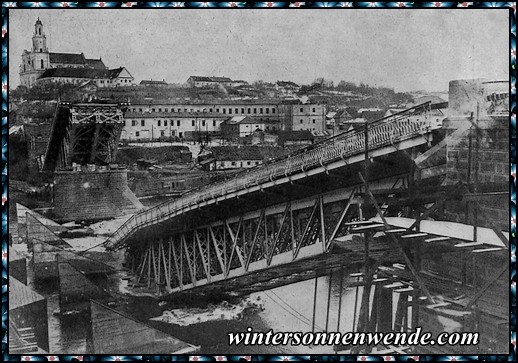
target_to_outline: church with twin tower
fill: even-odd
[[[32,47],[31,51],[24,50],[22,54],[22,62],[20,66],[20,75],[21,85],[31,89],[37,82],[45,81],[74,84],[80,84],[86,81],[92,81],[97,87],[106,87],[129,86],[134,84],[134,79],[124,67],[120,67],[115,69],[108,69],[104,64],[101,58],[97,59],[86,59],[83,53],[78,54],[74,53],[61,53],[49,52],[47,45],[47,41],[42,21],[38,18],[35,24],[35,28],[32,40]]]

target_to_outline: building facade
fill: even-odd
[[[174,114],[160,111],[155,112],[141,113],[128,112],[124,115],[125,121],[121,136],[121,140],[130,141],[146,141],[175,138],[182,139],[195,139],[200,135],[213,135],[219,133],[221,129],[221,124],[229,117],[215,113],[199,113],[179,112]]]
[[[147,113],[160,112],[169,113],[173,116],[177,113],[216,113],[224,115],[228,117],[245,116],[252,118],[258,123],[264,124],[264,131],[285,130],[306,130],[321,134],[325,128],[325,106],[317,104],[302,104],[298,101],[289,102],[278,100],[223,100],[211,103],[159,103],[133,104],[129,106],[128,111],[135,113]]]
[[[247,137],[251,135],[257,131],[264,131],[266,126],[265,121],[260,121],[254,118],[247,116],[235,116],[228,119],[221,124],[221,134],[224,139],[231,140],[238,140],[241,138]],[[276,125],[268,124],[269,128],[275,129]]]
[[[197,88],[204,87],[209,87],[228,86],[232,86],[232,80],[227,77],[217,77],[211,76],[213,77],[203,76],[190,76],[186,82],[188,86]]]
[[[325,119],[326,111],[324,105],[316,104],[297,104],[292,106],[292,111],[291,115],[292,119],[292,126],[291,130],[295,131],[302,130],[307,130],[319,135],[323,134],[325,130]]]

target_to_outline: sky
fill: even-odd
[[[120,9],[116,10],[94,9],[9,9],[9,88],[16,87],[20,82],[18,73],[23,49],[31,50],[35,22],[38,17],[42,20],[49,50],[53,52],[84,53],[87,58],[101,58],[109,68],[126,67],[138,83],[143,79],[164,80],[170,83],[184,83],[190,75],[209,76],[225,76],[252,82],[258,80],[273,82],[277,80],[289,80],[301,84],[309,84],[320,76],[337,82],[341,80],[393,88],[398,92],[416,90],[447,91],[449,81],[454,79],[485,78],[492,80],[507,80],[509,69],[509,11],[505,9],[478,10],[474,9],[363,9],[197,9]]]

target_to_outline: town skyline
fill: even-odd
[[[39,17],[43,23],[50,52],[83,53],[89,58],[101,58],[109,68],[124,66],[139,81],[144,79],[163,80],[170,83],[184,83],[189,76],[222,76],[254,82],[260,80],[271,82],[278,80],[291,81],[300,84],[310,84],[317,78],[331,79],[337,84],[341,80],[373,86],[393,88],[398,92],[425,90],[432,92],[446,91],[450,79],[471,78],[508,79],[508,38],[507,29],[508,13],[503,10],[434,11],[430,10],[352,10],[347,11],[273,10],[91,10],[17,9],[10,12],[9,27],[9,87],[14,88],[20,84],[18,72],[23,49],[30,50],[35,21]],[[390,16],[394,22],[385,21]],[[156,35],[154,29],[161,29]]]

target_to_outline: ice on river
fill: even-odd
[[[216,305],[210,305],[206,308],[189,308],[181,309],[165,310],[161,316],[149,319],[182,326],[187,326],[204,322],[223,320],[240,320],[244,315],[263,310],[264,309],[262,301],[249,299],[242,300],[238,305],[233,305],[225,301]]]

